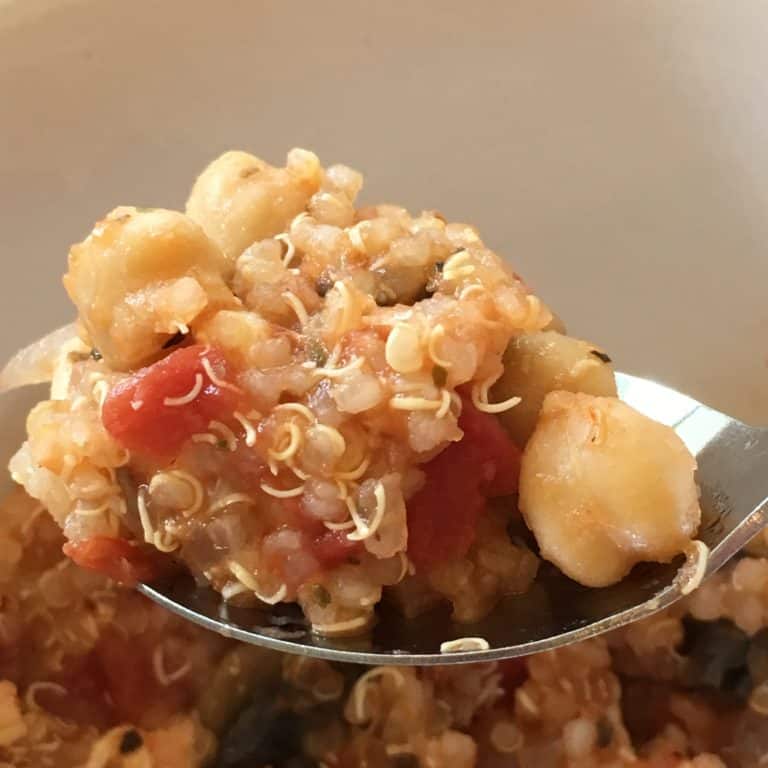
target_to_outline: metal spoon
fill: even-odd
[[[680,598],[682,585],[674,580],[683,558],[669,564],[643,564],[617,585],[599,590],[584,588],[568,579],[550,565],[545,565],[529,593],[504,599],[488,617],[472,625],[453,623],[447,610],[432,612],[408,621],[387,605],[380,606],[377,624],[368,637],[328,639],[312,634],[293,605],[259,609],[237,609],[225,605],[213,590],[197,588],[191,579],[166,585],[143,585],[139,588],[148,597],[188,619],[227,636],[289,652],[361,664],[437,664],[491,660],[524,655],[588,638],[650,615]],[[619,373],[617,377],[621,399],[655,420],[673,427],[697,458],[703,517],[699,538],[711,549],[705,575],[715,572],[768,523],[768,429],[751,428],[688,397],[653,382]],[[447,654],[439,652],[442,642],[465,637],[483,637],[490,649]]]
[[[434,610],[415,619],[405,619],[385,603],[378,608],[378,621],[368,636],[352,638],[325,638],[313,634],[296,606],[286,605],[249,609],[229,607],[214,590],[198,587],[190,577],[169,583],[138,586],[141,593],[184,618],[226,636],[286,652],[346,662],[374,665],[390,664],[421,665],[489,661],[531,654],[591,637],[644,618],[681,598],[684,584],[675,579],[683,557],[670,564],[640,564],[619,584],[601,589],[582,588],[545,562],[528,593],[503,599],[489,616],[473,625],[452,623],[448,610]],[[620,398],[644,414],[675,429],[697,459],[703,517],[699,537],[710,549],[705,578],[720,568],[768,523],[768,428],[752,428],[662,385],[625,374],[616,374]],[[439,651],[444,642],[467,637],[484,638],[490,648],[446,654]],[[4,395],[0,414],[18,418],[27,411],[17,392]]]

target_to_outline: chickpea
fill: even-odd
[[[493,401],[500,401],[517,395],[523,399],[518,406],[499,416],[510,435],[520,446],[524,445],[532,433],[544,398],[550,391],[559,390],[615,397],[617,393],[613,367],[609,359],[595,345],[552,331],[545,331],[524,333],[512,339],[504,355],[504,373],[492,390]]]
[[[567,328],[563,319],[549,307],[549,311],[552,316],[552,318],[545,328],[541,329],[545,331],[554,331],[565,336],[567,333]]]
[[[286,168],[276,168],[249,153],[237,151],[226,152],[210,164],[196,180],[187,202],[186,211],[191,218],[200,224],[227,257],[232,273],[237,258],[254,242],[265,239],[286,230],[291,220],[306,208],[310,198],[319,188],[322,174],[318,158],[313,153],[294,148],[288,155]]]
[[[547,394],[534,432],[523,453],[520,483],[520,508],[545,557],[573,579],[586,586],[601,587],[620,581],[638,561],[667,562],[682,550],[697,531],[701,517],[694,475],[696,461],[673,430],[645,417],[617,399],[560,391]]]
[[[127,370],[146,363],[159,353],[165,342],[194,321],[205,311],[237,305],[237,301],[228,288],[223,277],[227,267],[224,256],[198,225],[181,213],[162,209],[144,210],[122,206],[111,212],[84,241],[72,247],[69,257],[69,270],[63,282],[79,313],[80,319],[91,340],[113,370]]]

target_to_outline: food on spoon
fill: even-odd
[[[699,528],[700,518],[697,489],[693,479],[695,461],[679,437],[671,429],[649,419],[617,399],[560,391],[547,394],[534,432],[526,446],[521,463],[519,507],[539,544],[542,556],[556,564],[566,575],[587,586],[600,587],[620,581],[638,561],[667,562],[683,550]]]
[[[88,238],[71,249],[64,284],[79,313],[79,318],[90,340],[112,369],[118,371],[130,370],[150,361],[160,353],[165,343],[179,333],[185,333],[188,326],[203,314],[238,304],[224,280],[228,268],[225,257],[198,225],[178,212],[158,209],[146,210],[122,207],[114,210],[98,223]]]
[[[238,151],[226,152],[210,164],[196,180],[186,205],[186,214],[203,227],[208,235],[218,246],[233,269],[236,259],[252,244],[284,232],[291,221],[308,207],[319,188],[324,175],[317,156],[305,150],[294,149],[288,154],[285,168],[276,168],[249,153]],[[337,202],[343,207],[343,199]]]
[[[504,399],[516,393],[522,400],[516,407],[500,414],[499,418],[518,445],[525,445],[535,428],[544,399],[548,393],[560,390],[609,397],[617,397],[614,369],[610,357],[593,344],[550,330],[517,334],[512,338],[504,356],[504,373],[491,391],[495,399]]]
[[[639,559],[668,560],[685,547],[699,525],[691,457],[668,428],[649,423],[617,402],[610,360],[599,348],[551,330],[562,327],[544,305],[467,224],[449,223],[433,210],[414,216],[394,205],[354,207],[363,178],[345,165],[323,168],[311,151],[291,150],[285,168],[275,168],[246,153],[227,153],[207,167],[195,184],[185,213],[118,207],[71,251],[65,285],[79,312],[81,338],[55,354],[52,395],[29,414],[28,439],[10,464],[14,478],[46,506],[69,540],[66,550],[77,563],[128,582],[152,577],[158,553],[185,566],[235,604],[298,602],[317,633],[332,635],[365,632],[385,591],[408,613],[448,600],[458,621],[478,620],[504,595],[527,590],[537,574],[538,558],[521,539],[506,532],[518,520],[517,495],[522,455],[521,507],[545,555],[585,585],[615,582]],[[601,416],[610,428],[602,443],[562,441],[570,433],[583,438],[585,413]],[[601,543],[600,557],[587,561],[584,541],[567,535],[588,508],[588,541]],[[657,444],[660,478],[637,460]],[[585,401],[558,389],[606,397]],[[35,375],[46,366],[35,353]]]

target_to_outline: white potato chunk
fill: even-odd
[[[492,400],[496,402],[515,396],[521,397],[521,404],[499,415],[503,424],[517,445],[523,446],[533,431],[544,398],[550,391],[561,390],[604,396],[617,396],[613,366],[606,354],[593,344],[552,331],[521,333],[511,341],[504,355],[504,373],[492,390]]]
[[[80,319],[91,340],[114,370],[127,370],[148,362],[159,353],[164,343],[178,332],[183,331],[206,311],[239,305],[224,281],[227,263],[222,253],[195,222],[178,212],[160,209],[142,210],[122,206],[116,209],[97,225],[87,239],[71,248],[69,259],[69,270],[64,279],[65,287],[78,310]]]
[[[647,418],[617,399],[558,391],[546,396],[536,428],[524,451],[520,479],[520,508],[544,556],[571,578],[587,586],[602,587],[619,581],[639,561],[669,562],[695,536],[701,517],[694,475],[696,461],[672,429]]]
[[[245,249],[254,243],[285,231],[293,218],[306,209],[310,198],[319,188],[323,173],[318,159],[313,153],[295,148],[289,152],[286,168],[276,168],[246,152],[228,151],[208,165],[196,181],[188,199],[186,209],[188,215],[199,223],[225,254],[233,272],[235,262]]]

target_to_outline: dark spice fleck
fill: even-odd
[[[417,755],[408,753],[402,753],[404,754],[393,755],[390,759],[390,765],[394,768],[419,768],[420,762]]]
[[[441,274],[443,270],[445,262],[441,261],[437,261],[434,265],[434,268],[436,272]],[[461,251],[457,251],[457,253],[459,252]]]
[[[90,353],[90,357],[95,361],[100,361],[104,358],[103,357],[99,350],[95,348],[92,348]]]
[[[216,446],[219,450],[228,450],[229,446],[229,445],[227,440],[222,438],[217,441]]]
[[[173,347],[177,345],[182,342],[185,338],[185,334],[179,331],[170,338],[162,345],[162,349],[168,349]]]
[[[347,563],[349,564],[356,565],[360,565],[361,561],[357,558],[353,556],[349,556],[348,558],[347,556]]]
[[[613,741],[614,730],[610,721],[606,717],[601,717],[596,724],[597,728],[597,746],[602,749],[608,747]]]
[[[143,746],[143,740],[141,734],[134,729],[128,729],[123,735],[119,747],[120,754],[129,754],[134,752]]]
[[[260,166],[251,166],[241,170],[240,174],[240,178],[245,179],[260,173],[262,169]]]
[[[316,282],[315,289],[317,293],[320,297],[325,297],[328,292],[333,286],[334,282],[331,276],[327,272],[323,272],[318,278]]]
[[[315,600],[320,607],[324,607],[328,606],[331,602],[331,596],[327,589],[323,586],[319,584],[314,585],[314,594]]]
[[[445,368],[439,365],[435,365],[432,370],[432,376],[435,386],[441,388],[445,386],[447,379],[447,372]]]
[[[328,357],[328,353],[327,349],[323,343],[317,339],[310,337],[306,343],[306,352],[308,359],[316,364],[317,366],[322,367],[326,362]]]
[[[611,363],[612,361],[611,357],[605,353],[601,351],[592,349],[594,350],[590,350],[591,354],[600,360],[605,363]]]

